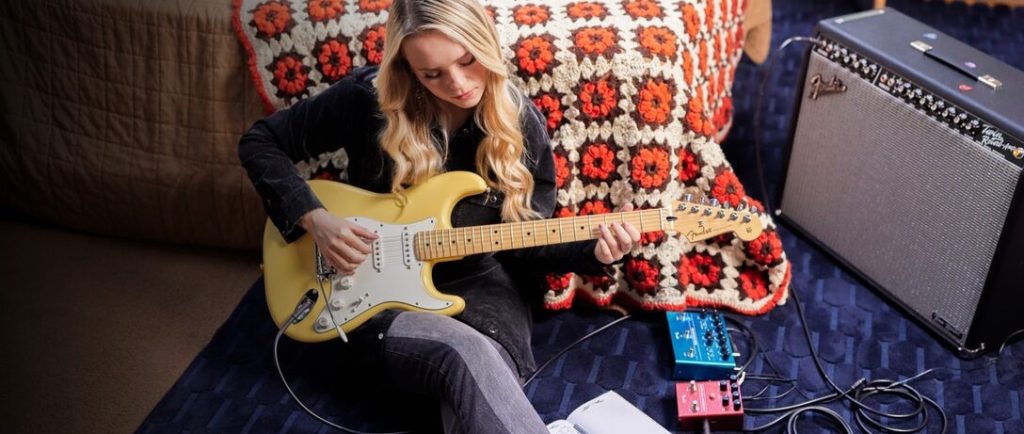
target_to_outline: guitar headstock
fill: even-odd
[[[691,242],[699,241],[725,233],[731,232],[744,241],[750,241],[758,237],[762,231],[762,226],[757,212],[743,206],[733,208],[727,204],[723,206],[715,199],[694,201],[691,195],[686,195],[685,199],[672,204],[672,223],[674,230]]]

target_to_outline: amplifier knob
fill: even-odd
[[[934,99],[932,95],[927,95],[919,99],[919,105],[926,107],[930,106]]]
[[[961,124],[963,122],[967,119],[967,115],[963,113],[960,113],[955,116],[953,120],[953,123],[957,125]]]
[[[947,107],[942,113],[942,117],[947,119],[951,117],[956,113],[956,109],[953,107]]]
[[[938,101],[933,104],[930,106],[932,112],[937,113],[942,112],[945,108],[945,103],[942,101]]]
[[[968,132],[969,133],[973,133],[980,129],[980,122],[976,119],[974,119],[964,125],[964,130]]]

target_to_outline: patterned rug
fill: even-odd
[[[962,360],[894,306],[879,297],[824,254],[781,225],[778,231],[794,270],[792,288],[804,309],[813,344],[827,373],[839,387],[851,386],[859,379],[908,379],[931,368],[929,373],[908,383],[945,410],[949,433],[1024,433],[1024,342],[1010,344],[999,357]],[[280,384],[273,369],[269,348],[275,331],[265,306],[262,283],[257,282],[210,342],[140,426],[141,433],[222,432],[331,433],[296,406]],[[574,407],[608,390],[614,390],[673,432],[682,433],[676,422],[674,383],[670,379],[670,350],[664,317],[635,317],[596,336],[553,363],[525,392],[546,422],[565,417]],[[384,396],[345,368],[344,348],[335,341],[315,346],[282,342],[282,361],[287,375],[307,404],[324,416],[361,430],[402,430],[432,420],[433,409],[408,404],[407,397]],[[748,371],[793,379],[772,384],[750,380],[741,386],[748,410],[796,403],[832,392],[815,368],[795,305],[792,301],[761,316],[739,318],[740,323],[750,328],[761,347]],[[888,2],[895,8],[1019,68],[1024,66],[1024,10],[902,0]],[[765,98],[766,169],[773,192],[782,167],[782,151],[800,59],[799,49],[780,57]],[[739,176],[758,184],[752,161],[752,115],[762,71],[744,60],[737,69],[735,88],[736,124],[723,148],[736,165]],[[539,362],[546,359],[577,338],[616,318],[612,314],[579,306],[567,312],[539,312],[532,341]],[[791,35],[807,35],[818,20],[855,11],[855,3],[841,0],[774,0],[774,47]],[[838,432],[834,424],[810,414],[798,422],[800,432]],[[854,419],[849,401],[824,404],[852,424]],[[888,412],[906,408],[905,403],[886,398],[875,403]],[[750,428],[770,421],[776,414],[748,416],[744,426]],[[931,408],[925,433],[940,433],[938,414]],[[750,352],[747,339],[735,335],[744,360]],[[764,432],[783,432],[780,425]]]
[[[774,223],[757,200],[749,196],[714,138],[732,119],[731,84],[743,47],[745,1],[661,0],[588,1],[556,0],[535,3],[500,0],[487,2],[486,11],[494,21],[515,82],[546,116],[556,165],[557,217],[609,213],[630,202],[638,209],[668,207],[687,193],[761,211],[762,235],[748,242],[727,234],[692,244],[659,232],[648,233],[612,276],[550,275],[547,279],[546,307],[567,310],[578,296],[601,307],[614,303],[654,310],[674,310],[692,306],[716,306],[747,314],[762,314],[785,300],[790,268]],[[235,27],[250,56],[252,75],[270,112],[319,92],[360,65],[380,64],[388,0],[235,0]],[[345,179],[346,155],[328,154],[300,166],[308,177]]]

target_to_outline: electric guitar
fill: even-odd
[[[434,287],[431,274],[434,263],[456,260],[468,255],[599,238],[601,223],[628,222],[642,232],[663,231],[676,232],[692,242],[729,232],[746,241],[756,238],[763,230],[757,215],[748,210],[719,207],[717,203],[693,203],[688,200],[670,208],[654,209],[456,228],[450,226],[451,209],[463,198],[485,192],[487,187],[483,179],[471,172],[450,172],[435,177],[406,191],[403,195],[371,193],[342,183],[318,180],[309,181],[312,190],[330,212],[364,227],[378,235],[365,262],[350,277],[336,274],[319,252],[311,235],[307,234],[292,243],[286,243],[275,226],[268,221],[265,227],[263,248],[264,274],[267,302],[273,320],[279,326],[290,320],[297,304],[309,289],[323,289],[308,316],[289,327],[286,333],[291,338],[305,342],[317,342],[344,336],[381,311],[392,308],[457,315],[466,305],[462,298],[441,293]]]

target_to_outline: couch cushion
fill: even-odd
[[[63,0],[48,2],[13,0],[0,3],[0,142],[0,207],[41,220],[94,233],[133,238],[237,248],[253,248],[259,245],[260,228],[265,218],[258,199],[238,161],[236,145],[241,132],[261,115],[257,93],[245,77],[245,55],[230,26],[231,4],[185,0],[146,2],[135,0]]]
[[[743,47],[745,1],[649,0],[551,1],[532,3],[500,0],[488,2],[486,8],[494,19],[516,82],[546,115],[557,171],[557,216],[604,214],[631,202],[638,208],[664,207],[687,193],[711,197],[729,205],[760,204],[748,197],[714,138],[731,120],[731,84]],[[729,235],[691,244],[661,233],[648,234],[617,270],[614,276],[549,276],[546,303],[551,308],[568,308],[577,294],[602,306],[619,300],[648,309],[677,309],[695,305],[722,306],[746,313],[763,313],[785,298],[790,269],[770,215],[762,215],[763,235],[749,243]],[[282,0],[236,0],[235,26],[249,52],[253,76],[270,111],[318,93],[359,65],[380,63],[388,0],[325,0],[305,2]],[[347,159],[342,155],[327,155],[300,165],[309,177],[343,178]]]

